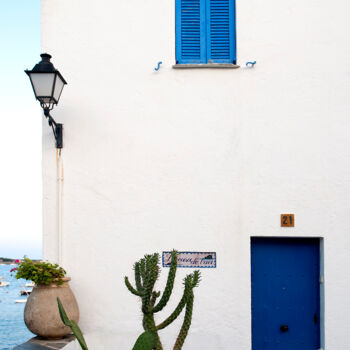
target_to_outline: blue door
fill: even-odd
[[[319,239],[285,238],[251,238],[251,268],[252,290],[252,350],[316,350],[320,348],[320,319],[319,254]]]

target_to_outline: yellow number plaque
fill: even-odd
[[[281,227],[294,227],[294,222],[295,222],[294,218],[294,214],[281,214]]]

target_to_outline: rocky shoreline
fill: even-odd
[[[8,258],[4,258],[0,257],[0,264],[13,264],[15,263],[15,259]]]

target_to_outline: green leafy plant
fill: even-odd
[[[155,346],[144,349],[162,350],[163,348],[158,333],[158,331],[163,329],[172,323],[180,314],[186,305],[186,309],[183,323],[173,349],[176,350],[181,350],[191,324],[194,298],[193,289],[199,284],[200,278],[200,271],[195,271],[184,278],[184,289],[182,297],[174,311],[164,321],[157,325],[154,318],[155,313],[161,311],[167,304],[171,296],[175,279],[177,267],[177,260],[178,252],[174,250],[171,253],[171,263],[165,288],[161,297],[160,291],[155,291],[154,288],[156,282],[159,277],[159,254],[146,255],[140,260],[134,264],[135,286],[134,288],[129,281],[128,277],[124,277],[126,286],[131,293],[141,298],[142,304],[141,308],[143,315],[143,327],[145,331],[155,332],[156,340]],[[160,296],[160,301],[156,301]]]
[[[52,283],[55,283],[59,285],[63,284],[63,278],[66,274],[66,272],[63,268],[56,264],[52,264],[48,262],[40,261],[33,261],[29,259],[25,258],[24,260],[18,261],[18,265],[17,269],[12,269],[17,271],[15,277],[18,279],[22,278],[24,279],[33,281],[36,284],[41,284],[48,285]]]
[[[70,328],[73,333],[78,341],[82,349],[83,350],[88,350],[88,348],[82,333],[79,327],[75,321],[69,319],[66,313],[62,303],[60,299],[58,297],[57,299],[58,307],[60,316],[63,323]]]

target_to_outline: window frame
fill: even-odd
[[[176,63],[174,67],[179,68],[182,66],[190,68],[198,66],[202,68],[209,67],[217,67],[221,66],[225,68],[237,68],[236,61],[237,61],[236,36],[236,0],[228,0],[229,4],[229,20],[228,24],[229,28],[229,58],[212,58],[211,41],[211,15],[210,10],[211,2],[216,0],[198,0],[200,5],[200,59],[188,58],[183,58],[182,53],[182,0],[175,0],[175,55]]]

